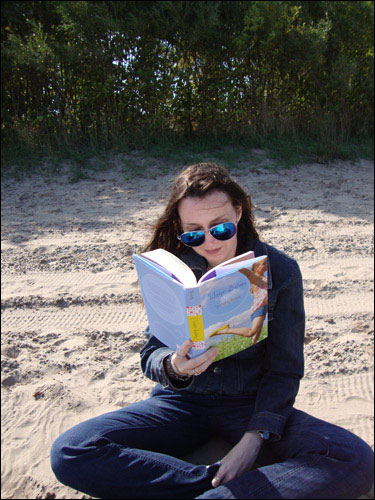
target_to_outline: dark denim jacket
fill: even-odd
[[[268,337],[254,346],[212,364],[205,372],[182,383],[178,386],[169,380],[163,365],[163,359],[173,351],[153,336],[148,326],[145,332],[148,339],[141,352],[141,364],[144,374],[152,380],[177,392],[193,395],[197,394],[221,398],[247,398],[254,403],[254,412],[249,417],[248,430],[265,430],[270,432],[274,440],[280,439],[287,419],[292,410],[304,369],[303,350],[305,323],[302,278],[298,263],[282,252],[258,240],[253,249],[256,256],[268,255],[268,310],[269,328]],[[206,261],[192,250],[182,258],[199,278],[206,269]]]

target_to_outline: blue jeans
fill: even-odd
[[[356,498],[370,489],[373,481],[373,451],[363,440],[346,430],[294,409],[288,421],[281,441],[263,443],[256,461],[256,468],[214,489],[210,483],[218,467],[192,464],[181,458],[216,435],[235,445],[241,438],[254,408],[247,398],[221,398],[205,395],[185,395],[156,385],[149,399],[80,423],[58,437],[51,448],[51,466],[58,480],[64,484],[94,497],[102,498],[141,499],[230,498],[285,499]]]

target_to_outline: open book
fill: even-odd
[[[254,252],[248,252],[230,259],[206,272],[198,281],[190,268],[176,256],[162,249],[157,249],[137,255],[133,255],[151,331],[162,343],[175,350],[189,338],[194,342],[189,354],[194,358],[213,346],[217,346],[219,352],[216,361],[241,351],[266,338],[268,333],[267,310],[267,256],[254,257]]]

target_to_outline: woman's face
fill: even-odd
[[[205,239],[202,245],[193,248],[197,253],[205,258],[211,267],[215,266],[231,258],[235,257],[237,245],[237,232],[231,239],[224,241],[220,241],[214,238],[208,231],[211,227],[224,222],[238,222],[242,212],[240,208],[236,210],[227,194],[221,191],[214,191],[201,198],[193,197],[188,197],[181,200],[178,206],[178,211],[183,232],[198,230],[206,230]]]

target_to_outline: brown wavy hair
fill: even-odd
[[[178,210],[178,204],[185,197],[196,197],[200,198],[216,190],[226,192],[235,208],[242,207],[242,215],[237,227],[237,236],[238,240],[236,256],[253,248],[255,241],[259,239],[255,226],[253,214],[253,207],[250,195],[236,182],[231,178],[227,170],[215,163],[198,163],[185,168],[176,178],[164,212],[159,218],[155,225],[153,235],[143,251],[148,251],[161,248],[179,256],[187,249],[176,237],[182,232]]]

